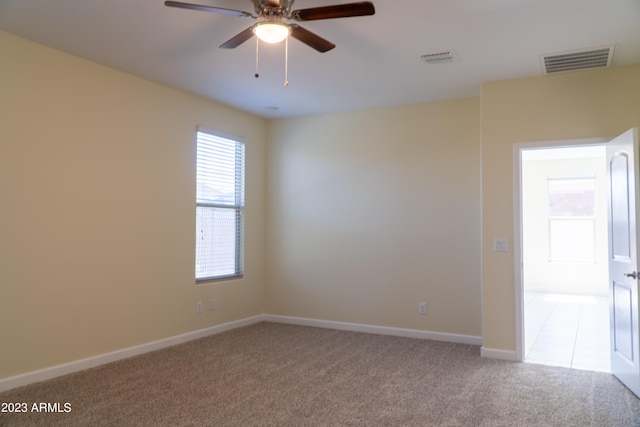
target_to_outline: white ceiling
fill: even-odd
[[[288,86],[284,86],[285,45],[260,46],[260,78],[255,78],[255,43],[253,39],[235,49],[219,49],[219,45],[256,22],[250,19],[212,13],[166,7],[160,0],[0,0],[0,30],[154,81],[207,97],[262,117],[287,117],[428,102],[479,95],[482,82],[543,75],[540,55],[615,44],[614,66],[640,64],[640,0],[372,0],[377,11],[374,16],[303,22],[298,24],[337,44],[337,48],[322,54],[292,38],[289,47]],[[195,3],[254,12],[251,0],[185,0]],[[420,55],[453,50],[460,60],[448,64],[426,65]],[[297,0],[292,9],[347,3],[355,0]]]

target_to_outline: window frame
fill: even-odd
[[[245,184],[246,162],[246,141],[242,138],[198,126],[196,133],[196,206],[195,210],[197,222],[197,212],[199,208],[223,209],[234,211],[235,220],[234,245],[234,272],[230,274],[224,274],[198,277],[197,261],[198,257],[197,239],[199,231],[196,226],[195,246],[194,275],[196,284],[201,284],[226,280],[238,279],[244,277],[244,238],[245,208]],[[199,171],[198,164],[199,159],[200,137],[201,132],[215,139],[222,139],[236,144],[235,149],[234,172],[235,176],[234,203],[219,203],[200,200],[198,186],[200,182],[198,178]]]

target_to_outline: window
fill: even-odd
[[[197,281],[239,277],[243,274],[244,173],[245,155],[244,143],[199,130],[197,134],[196,247],[195,276]]]
[[[595,176],[575,176],[573,177],[548,177],[549,221],[549,261],[554,262],[586,262],[591,263],[595,262]]]
[[[549,217],[563,218],[582,217],[593,218],[595,215],[595,176],[588,176],[586,177],[548,177],[549,213]]]

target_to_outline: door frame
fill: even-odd
[[[560,140],[513,143],[513,228],[514,274],[515,340],[516,346],[515,361],[524,362],[524,342],[525,338],[524,329],[524,283],[523,276],[522,217],[523,213],[522,204],[522,152],[526,150],[537,149],[574,148],[595,145],[603,145],[614,138],[601,137],[595,138]]]

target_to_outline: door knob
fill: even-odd
[[[623,274],[627,277],[630,277],[634,279],[634,280],[638,277],[636,272],[635,271],[631,273]]]

